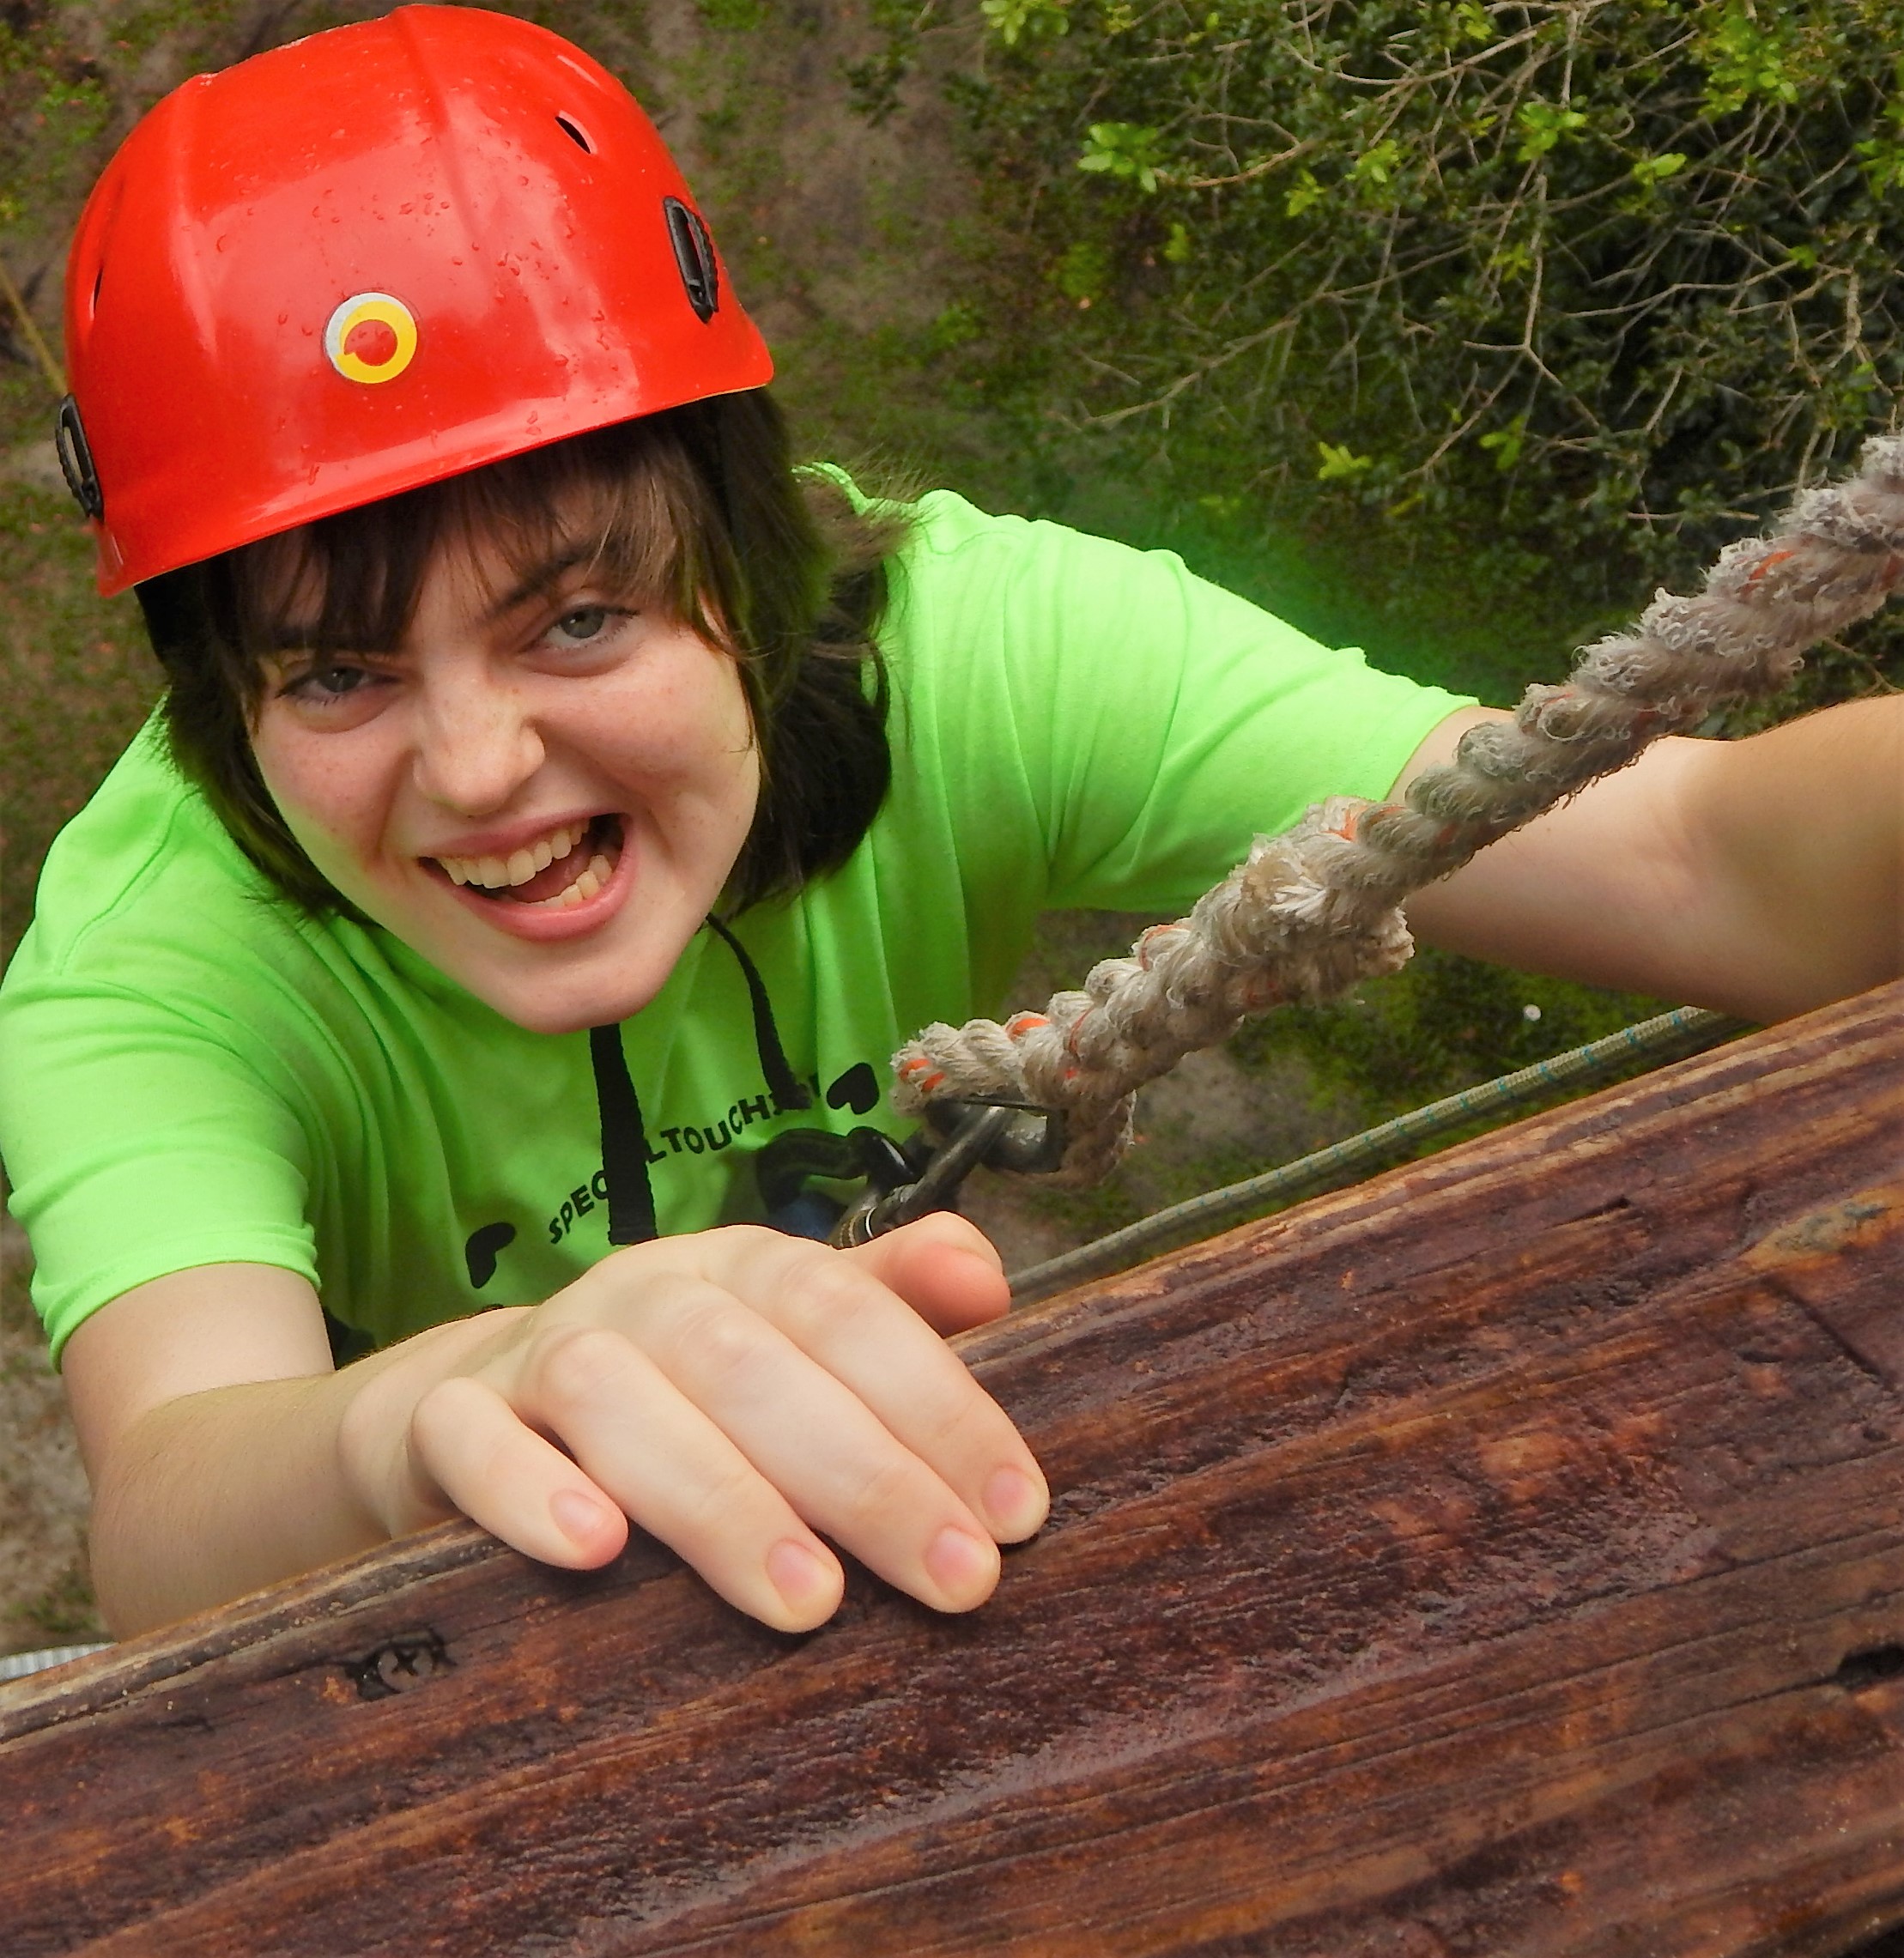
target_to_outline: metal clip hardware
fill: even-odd
[[[1036,1173],[1058,1167],[1066,1143],[1062,1113],[1017,1104],[978,1100],[946,1100],[928,1110],[924,1127],[900,1143],[871,1126],[858,1126],[845,1135],[810,1127],[783,1131],[757,1157],[755,1173],[769,1222],[798,1234],[824,1237],[837,1248],[858,1245],[935,1210],[956,1210],[963,1179],[977,1167]],[[844,1205],[810,1183],[863,1181],[863,1190]]]
[[[883,1189],[874,1181],[840,1218],[828,1240],[839,1248],[858,1245],[936,1210],[956,1210],[959,1191],[966,1177],[977,1167],[1028,1173],[1050,1172],[1062,1161],[1065,1143],[1063,1113],[1016,1104],[975,1100],[949,1100],[934,1104],[927,1112],[923,1135],[910,1139],[902,1154],[921,1163],[912,1180]]]

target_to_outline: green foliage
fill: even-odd
[[[102,1640],[106,1637],[88,1576],[80,1564],[70,1567],[39,1596],[12,1606],[6,1614],[8,1622],[35,1640],[52,1645]],[[9,1646],[17,1642],[9,1637]]]
[[[1067,247],[1050,270],[1052,282],[1065,297],[1088,305],[1109,282],[1113,268],[1110,254],[1101,245],[1092,239],[1078,239]]]
[[[8,567],[9,605],[0,621],[0,829],[9,846],[0,859],[0,961],[8,955],[31,917],[31,893],[41,856],[58,827],[75,812],[149,710],[156,691],[157,675],[130,596],[109,601],[100,598],[91,581],[91,546],[64,489],[0,481],[0,552]],[[48,390],[36,373],[21,371],[41,427]]]
[[[1091,124],[1077,166],[1082,171],[1103,173],[1136,183],[1145,193],[1154,192],[1157,187],[1158,140],[1161,133],[1156,128],[1125,123],[1099,123]]]
[[[697,7],[703,19],[711,26],[722,31],[744,33],[757,29],[764,23],[767,15],[766,0],[697,0]]]
[[[1586,127],[1588,120],[1584,112],[1535,100],[1522,103],[1515,114],[1521,135],[1514,154],[1516,161],[1527,163],[1545,156],[1557,146],[1562,137]]]
[[[1850,464],[1864,436],[1894,420],[1904,393],[1904,320],[1895,269],[1904,255],[1904,86],[1891,8],[1876,0],[1247,0],[1051,1],[929,0],[889,31],[889,52],[935,32],[966,40],[950,85],[999,241],[973,271],[986,330],[959,356],[993,402],[1040,432],[1088,434],[1151,482],[1240,499],[1274,522],[1380,526],[1386,558],[1462,555],[1486,588],[1537,567],[1580,617],[1622,609],[1653,579],[1684,585],[1725,541],[1758,525],[1798,487]],[[1819,655],[1820,698],[1897,670],[1897,628],[1878,623],[1860,638],[1866,653]]]
[[[1372,1124],[1617,1031],[1665,1009],[1641,996],[1604,991],[1422,949],[1398,976],[1366,984],[1350,999],[1318,1008],[1287,1008],[1249,1025],[1232,1041],[1231,1052],[1246,1064],[1264,1065],[1280,1056],[1298,1055],[1308,1064],[1323,1092],[1346,1097]]]
[[[1651,188],[1679,172],[1689,160],[1684,152],[1668,151],[1655,156],[1640,156],[1633,162],[1631,173],[1634,179],[1645,187]]]
[[[1317,444],[1321,463],[1315,472],[1317,480],[1325,482],[1353,479],[1373,467],[1374,459],[1372,456],[1356,454],[1345,446],[1334,445],[1323,441]]]
[[[1766,0],[1763,22],[1751,0],[1731,0],[1721,9],[1707,9],[1708,18],[1698,37],[1695,55],[1707,72],[1704,103],[1708,112],[1719,117],[1737,112],[1755,99],[1787,106],[1797,105],[1803,93],[1825,79],[1815,65],[1816,42],[1808,45],[1799,23],[1784,15]]]
[[[1066,33],[1070,26],[1065,0],[982,0],[981,11],[988,27],[1009,46],[1016,46],[1022,39]]]

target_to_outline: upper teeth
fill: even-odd
[[[452,882],[459,885],[473,884],[489,888],[512,888],[525,883],[553,862],[565,858],[573,850],[591,826],[586,820],[561,827],[506,857],[463,858],[440,854],[436,860]]]

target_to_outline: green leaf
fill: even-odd
[[[1112,265],[1108,252],[1094,239],[1079,239],[1073,242],[1058,258],[1052,272],[1052,280],[1068,299],[1082,301],[1095,300],[1108,286]]]
[[[1526,417],[1525,414],[1515,417],[1506,429],[1491,432],[1479,438],[1479,446],[1494,453],[1497,469],[1504,472],[1511,470],[1519,461],[1525,444]]]
[[[1460,0],[1453,11],[1453,23],[1460,38],[1480,43],[1490,42],[1495,38],[1494,27],[1479,0]]]
[[[1290,216],[1299,216],[1322,200],[1325,193],[1322,185],[1310,169],[1303,168],[1284,197],[1285,213]]]
[[[1115,122],[1093,124],[1076,167],[1084,171],[1107,173],[1137,184],[1146,194],[1156,191],[1161,157],[1156,149],[1161,132],[1156,127]]]
[[[1347,446],[1332,445],[1325,441],[1319,441],[1317,446],[1321,460],[1316,474],[1317,480],[1325,482],[1353,479],[1373,466],[1373,456],[1355,454]]]
[[[982,0],[981,11],[988,27],[1009,46],[1016,46],[1022,39],[1063,36],[1069,32],[1068,0]]]
[[[1649,188],[1679,172],[1689,160],[1685,153],[1666,152],[1655,155],[1640,157],[1632,167],[1632,175],[1640,184]]]
[[[1801,90],[1798,52],[1791,25],[1768,7],[1768,21],[1762,25],[1751,0],[1733,0],[1697,43],[1698,56],[1707,71],[1706,106],[1712,114],[1731,113],[1755,98],[1788,105],[1798,102]]]
[[[1179,265],[1187,264],[1193,254],[1189,231],[1184,223],[1179,221],[1172,222],[1167,239],[1161,250],[1161,255],[1167,262]]]
[[[1358,182],[1386,185],[1389,184],[1401,155],[1400,144],[1392,138],[1385,138],[1358,157],[1351,168],[1350,176]]]
[[[1882,136],[1859,142],[1853,146],[1865,177],[1874,192],[1881,195],[1904,188],[1904,144],[1895,136]]]
[[[1523,134],[1516,153],[1517,160],[1525,162],[1535,161],[1553,150],[1563,136],[1586,126],[1587,118],[1584,113],[1568,107],[1537,101],[1524,102],[1517,111],[1516,120]]]

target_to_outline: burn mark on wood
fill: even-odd
[[[1848,1654],[1833,1674],[1833,1682],[1847,1691],[1854,1693],[1904,1675],[1904,1646],[1892,1643]]]

